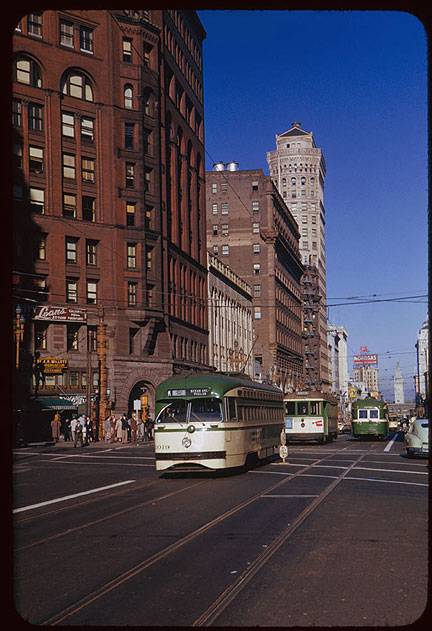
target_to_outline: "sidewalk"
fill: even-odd
[[[154,439],[152,439],[147,441],[134,443],[130,442],[126,443],[116,442],[112,443],[104,440],[91,442],[85,447],[108,448],[115,448],[138,447],[148,445],[154,445]],[[74,441],[69,441],[59,440],[58,442],[50,441],[30,442],[22,447],[43,447],[64,448],[62,447],[70,448],[74,448]],[[77,448],[81,449],[80,444]]]

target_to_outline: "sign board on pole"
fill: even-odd
[[[133,407],[135,411],[137,411],[141,410],[141,400],[139,399],[137,399],[133,401]]]

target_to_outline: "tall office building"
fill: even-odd
[[[428,365],[429,367],[428,356],[429,352],[428,348],[429,344],[429,325],[427,319],[422,325],[418,333],[416,345],[415,344],[417,355],[417,369],[416,388],[416,392],[424,401],[428,395],[427,389]]]
[[[13,112],[15,173],[14,188],[14,300],[18,310],[26,310],[19,368],[26,366],[29,378],[37,363],[42,376],[37,394],[66,396],[78,405],[87,405],[98,387],[98,362],[95,331],[102,318],[106,329],[106,364],[109,402],[117,412],[127,411],[138,398],[152,409],[156,384],[175,371],[204,367],[207,362],[207,277],[203,126],[202,47],[205,32],[194,10],[47,10],[27,14],[16,26],[13,41]]]
[[[253,341],[254,377],[258,379],[269,379],[285,390],[299,386],[303,382],[302,314],[302,299],[300,281],[303,272],[298,247],[299,232],[295,221],[270,178],[260,170],[238,170],[237,163],[228,163],[228,168],[222,163],[217,163],[212,171],[206,173],[207,207],[207,242],[210,253],[225,263],[252,288],[253,318],[255,337]]]
[[[394,402],[400,404],[405,403],[404,388],[404,378],[403,378],[399,362],[397,362],[394,377]]]
[[[349,383],[348,368],[347,341],[348,335],[346,329],[342,326],[338,326],[329,324],[328,331],[328,336],[329,356],[331,360],[332,382],[332,391],[337,394],[341,395],[342,398],[347,399],[348,395],[348,381]]]
[[[306,271],[303,280],[305,336],[305,380],[307,387],[327,391],[331,390],[331,374],[327,343],[326,284],[325,227],[324,184],[326,173],[326,165],[321,149],[316,146],[312,132],[303,130],[300,123],[294,122],[291,128],[276,137],[276,150],[267,152],[267,159],[270,177],[296,220],[300,233],[300,253]]]

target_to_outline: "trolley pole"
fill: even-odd
[[[98,414],[98,440],[102,440],[104,437],[104,421],[106,416],[108,404],[107,397],[107,376],[106,353],[106,325],[104,321],[104,312],[102,307],[99,311],[99,321],[97,329],[97,350],[99,370],[99,391]]]

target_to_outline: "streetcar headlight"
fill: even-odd
[[[195,430],[195,426],[193,425],[189,425],[187,428],[187,432],[192,433],[194,433]]]

